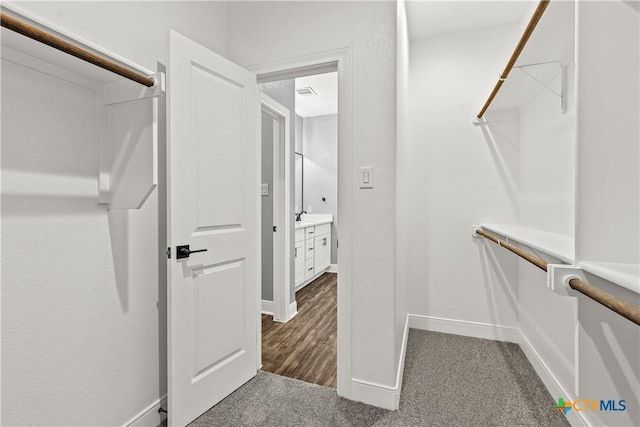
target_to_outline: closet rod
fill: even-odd
[[[640,308],[633,305],[577,278],[571,278],[568,283],[571,288],[583,294],[636,324],[640,326]],[[480,229],[476,229],[476,233],[492,241],[516,254],[545,271],[548,269],[548,263],[540,258],[533,255]]]
[[[541,0],[535,10],[516,47],[503,71],[500,75],[499,79],[496,84],[484,105],[477,116],[478,120],[482,117],[494,99],[506,79],[514,66],[517,60],[542,16],[550,1],[551,0]]]
[[[500,239],[488,233],[481,229],[476,229],[476,233],[494,242],[500,246],[505,248],[535,265],[546,272],[548,263],[542,259],[531,254],[519,248],[514,245]]]
[[[4,13],[0,13],[0,22],[1,26],[30,38],[97,66],[148,87],[152,87],[155,83],[154,79],[135,72],[79,47],[26,23]]]

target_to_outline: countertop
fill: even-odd
[[[334,222],[333,221],[333,214],[303,214],[300,221],[295,221],[295,229],[299,229],[307,227],[315,226]]]

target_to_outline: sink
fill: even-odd
[[[310,226],[311,226],[315,223],[303,221],[298,221],[300,222],[295,222],[295,228],[302,228]]]

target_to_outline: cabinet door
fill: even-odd
[[[305,278],[305,259],[304,240],[295,243],[294,255],[295,261],[295,285],[298,286],[304,282]]]
[[[315,263],[314,267],[316,273],[318,273],[326,268],[330,266],[331,254],[331,234],[324,234],[315,238],[315,246],[314,250],[315,254]]]

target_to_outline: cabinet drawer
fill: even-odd
[[[314,239],[307,239],[305,245],[305,259],[312,259],[314,255],[314,250],[315,246],[314,243]]]
[[[305,279],[312,277],[314,274],[314,262],[313,258],[311,259],[306,260],[305,267]]]
[[[297,242],[304,241],[305,237],[305,228],[295,229],[295,242]]]
[[[305,235],[307,239],[310,238],[314,237],[316,233],[315,232],[315,227],[311,226],[313,227],[307,227],[303,230],[305,230]]]
[[[330,223],[328,224],[324,224],[316,226],[315,227],[315,236],[317,236],[325,234],[330,233],[331,229],[331,225]]]

